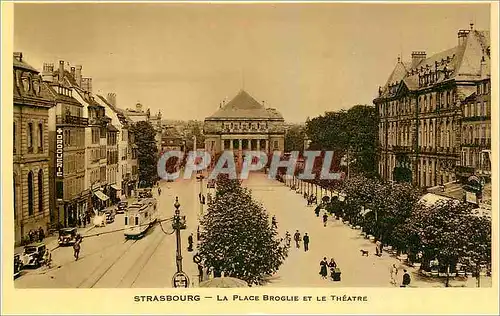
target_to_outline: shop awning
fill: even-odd
[[[121,187],[117,186],[119,185],[113,184],[112,183],[111,187],[116,190],[119,191],[121,190]]]
[[[97,197],[103,201],[106,201],[110,198],[101,191],[95,191],[94,193]]]

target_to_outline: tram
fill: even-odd
[[[157,200],[154,198],[145,198],[147,199],[142,199],[135,203],[129,205],[124,215],[124,219],[125,229],[124,234],[126,239],[142,238],[146,232],[157,220]]]

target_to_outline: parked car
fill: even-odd
[[[59,237],[58,242],[60,246],[67,246],[72,245],[76,242],[78,233],[78,231],[76,227],[74,228],[64,228],[59,230]]]
[[[24,249],[22,257],[22,263],[24,267],[32,267],[37,268],[41,266],[44,262],[44,261],[43,257],[46,250],[46,245],[43,243],[38,243],[36,244],[28,245],[24,247]]]
[[[122,201],[118,203],[117,206],[116,212],[117,214],[121,214],[125,213],[125,212],[128,207],[128,202],[126,201]]]
[[[23,270],[23,263],[21,259],[21,254],[15,254],[14,257],[14,278],[17,278],[21,273],[22,268]]]
[[[115,215],[113,211],[109,211],[111,212],[106,213],[106,223],[108,224],[114,222],[115,218]]]
[[[153,197],[152,193],[152,189],[150,188],[140,188],[142,189],[138,189],[138,197],[141,198],[151,198]]]

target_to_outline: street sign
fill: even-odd
[[[182,272],[176,272],[173,277],[172,279],[172,283],[174,288],[178,288],[182,287],[187,288],[189,287],[189,279],[186,273]]]
[[[200,255],[199,254],[195,254],[197,255],[194,255],[193,260],[193,262],[197,264],[201,263],[202,259]]]

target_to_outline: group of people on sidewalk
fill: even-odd
[[[303,237],[301,235],[298,229],[296,231],[293,237],[295,242],[296,248],[300,250],[300,245],[303,240],[304,246],[304,250],[306,253],[309,249],[310,238],[308,234],[309,233],[305,233]],[[289,232],[287,230],[286,233],[285,238],[287,247],[290,247],[291,240],[291,236]]]
[[[28,232],[28,236],[27,239],[29,242],[30,243],[37,242],[35,241],[41,242],[43,241],[45,237],[45,233],[42,227],[40,227],[36,230],[31,230]]]
[[[337,276],[338,272],[336,269],[337,268],[337,264],[334,259],[335,258],[331,258],[330,262],[328,262],[326,257],[324,257],[322,261],[320,263],[320,270],[319,274],[321,275],[322,279],[327,279],[328,277],[328,268],[330,271],[330,276],[331,280],[336,281],[340,281]]]

